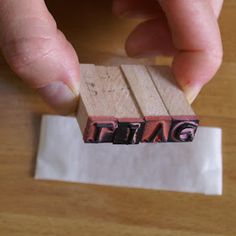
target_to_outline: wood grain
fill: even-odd
[[[193,140],[199,123],[199,119],[198,118],[193,111],[186,98],[183,92],[179,88],[175,82],[174,77],[172,74],[170,69],[166,66],[147,66],[147,69],[155,85],[156,89],[157,89],[168,112],[171,117],[172,121],[171,122],[171,126],[169,134],[168,141],[172,142],[191,141]]]
[[[144,117],[145,123],[144,129],[141,141],[144,142],[151,142],[149,143],[158,142],[168,142],[169,131],[171,126],[171,118],[165,106],[164,102],[159,94],[151,77],[149,73],[144,65],[120,65],[129,86],[132,92],[134,98],[139,107],[143,117]]]
[[[199,122],[191,107],[188,103],[184,94],[176,84],[172,75],[170,67],[164,66],[125,65],[117,66],[99,66],[91,64],[80,64],[80,83],[81,85],[77,116],[79,125],[83,134],[84,143],[102,143],[125,144],[139,144],[139,142],[186,142],[193,141]]]
[[[141,118],[142,116],[132,97],[132,95],[129,89],[128,88],[124,78],[120,69],[118,66],[97,66],[97,70],[98,74],[99,77],[105,81],[102,82],[104,94],[105,93],[107,94],[106,98],[110,106],[106,108],[111,110],[114,117],[125,118],[132,118],[134,117]]]
[[[40,118],[43,113],[53,113],[37,95],[25,86],[10,70],[4,62],[3,58],[0,58],[0,202],[0,234],[6,236],[26,236],[33,235],[37,236],[56,235],[100,235],[104,236],[113,235],[138,235],[189,236],[236,235],[236,227],[235,223],[236,215],[236,108],[236,95],[235,91],[236,83],[236,31],[234,23],[236,19],[236,0],[227,0],[224,4],[220,22],[224,46],[224,62],[220,70],[215,77],[202,91],[193,105],[195,112],[200,115],[202,125],[222,127],[223,131],[223,161],[224,167],[223,186],[223,196],[217,197],[180,193],[110,187],[42,181],[35,181],[32,177],[34,170],[40,124]],[[110,62],[121,64],[142,62],[125,58],[123,51],[123,41],[136,22],[117,19],[111,16],[110,9],[111,1],[81,1],[71,0],[69,4],[66,0],[51,0],[47,2],[60,27],[71,41],[77,50],[81,63],[105,64]],[[158,64],[165,64],[169,59],[157,58]]]
[[[144,121],[137,105],[134,100],[125,80],[120,68],[116,66],[96,66],[92,64],[80,64],[81,72],[80,76],[81,92],[78,107],[77,117],[83,136],[84,142],[95,143],[111,142],[119,144],[128,144],[139,143],[142,133]]]
[[[175,82],[174,78],[171,73],[171,72],[167,66],[160,67],[152,66],[148,66],[147,68],[159,93],[163,101],[168,112],[171,116],[182,116],[184,115],[195,116],[195,114],[192,109],[184,95]]]
[[[133,96],[136,100],[141,112],[143,116],[169,116],[169,115],[163,103],[161,98],[157,92],[152,80],[149,74],[144,65],[121,65],[121,68],[132,92]]]

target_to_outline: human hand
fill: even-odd
[[[220,33],[217,21],[224,0],[113,0],[113,11],[116,16],[134,18],[141,17],[149,19],[138,25],[129,36],[126,42],[126,50],[129,56],[136,57],[143,57],[161,55],[173,56],[172,70],[178,83],[185,93],[190,103],[195,99],[204,84],[206,84],[214,75],[221,64],[223,52]]]
[[[134,16],[143,15],[154,18],[154,20],[150,20],[139,25],[130,36],[127,41],[126,46],[127,51],[130,56],[143,56],[156,55],[160,53],[166,55],[174,55],[173,71],[179,83],[185,91],[190,100],[192,101],[204,83],[211,79],[221,63],[222,51],[220,36],[216,19],[221,9],[222,0],[212,0],[208,2],[202,0],[196,1],[193,0],[159,1],[160,5],[157,4],[156,0],[114,0],[113,10],[118,16],[125,15]],[[75,111],[79,89],[78,83],[79,77],[79,63],[76,53],[71,45],[57,28],[55,21],[49,12],[43,0],[0,0],[0,47],[7,61],[13,70],[27,83],[39,92],[46,102],[60,113],[65,114]],[[162,9],[164,10],[168,19],[168,24]]]
[[[43,0],[0,0],[0,47],[6,59],[10,66],[27,84],[36,89],[46,102],[52,107],[60,113],[66,114],[75,110],[77,103],[77,99],[79,90],[78,86],[79,72],[79,64],[77,56],[73,48],[63,35],[57,28],[55,21],[49,12]]]

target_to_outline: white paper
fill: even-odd
[[[192,143],[164,143],[129,145],[95,144],[87,144],[83,143],[82,136],[76,119],[71,117],[53,116],[44,116],[42,120],[41,131],[35,178],[41,179],[67,181],[107,185],[154,189],[200,193],[216,195],[222,194],[222,172],[221,129],[215,128],[199,127],[195,138]]]

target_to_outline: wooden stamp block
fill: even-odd
[[[83,133],[84,142],[89,143],[137,144],[140,142],[147,142],[151,143],[162,142],[187,142],[193,140],[199,122],[197,117],[192,110],[183,93],[175,83],[168,67],[162,66],[127,65],[115,66],[97,66],[89,64],[82,64],[80,68],[81,72],[81,76],[80,80],[81,86],[81,90],[77,116],[78,122]]]
[[[85,129],[83,138],[85,143],[108,143],[113,142],[113,140],[114,134],[117,128],[118,124],[116,119],[112,117],[89,117],[87,123],[86,129]]]
[[[168,141],[171,142],[185,142],[192,141],[196,132],[199,122],[199,120],[188,103],[182,91],[178,87],[170,70],[167,66],[153,67],[155,66],[148,66],[147,68],[150,74],[158,92],[160,95],[172,120],[171,125],[169,132],[169,136]]]
[[[141,119],[137,119],[131,118],[127,119],[123,118],[124,119],[118,119],[118,125],[113,142],[115,144],[138,144],[141,140],[142,138],[145,121]]]
[[[197,128],[199,124],[199,120],[195,119],[198,117],[190,117],[184,118],[186,117],[174,117],[172,121],[172,125],[171,125],[169,133],[169,137],[168,141],[171,142],[189,142],[193,141]]]
[[[145,120],[145,125],[143,135],[141,141],[144,142],[168,142],[168,137],[169,131],[171,124],[171,118],[163,102],[161,97],[156,89],[151,77],[145,66],[141,65],[122,65],[121,68],[130,87],[132,93],[134,97]]]
[[[142,142],[154,143],[157,142],[167,142],[169,139],[169,132],[171,125],[172,120],[169,116],[161,117],[162,116],[158,117],[150,116],[152,117],[145,117],[145,125],[143,134],[142,138]]]
[[[106,142],[128,144],[138,143],[142,135],[143,119],[131,95],[128,87],[121,71],[119,67],[112,66],[108,67],[103,66],[87,65],[82,64],[80,69],[81,71],[81,97],[79,102],[77,118],[83,133],[83,138],[86,143],[102,143]],[[126,117],[132,117],[129,119]]]

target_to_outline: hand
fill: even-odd
[[[79,90],[78,86],[79,72],[79,64],[77,56],[72,46],[58,29],[54,20],[50,13],[49,13],[43,0],[0,0],[0,47],[7,61],[13,70],[27,83],[38,91],[45,101],[60,113],[66,114],[75,110]]]
[[[118,16],[131,17],[140,17],[149,18],[149,20],[145,21],[137,26],[127,39],[126,44],[126,50],[129,56],[136,57],[140,57],[155,56],[161,54],[163,55],[174,56],[173,60],[172,69],[177,81],[184,91],[190,103],[195,99],[203,85],[207,83],[215,74],[222,62],[222,44],[217,20],[224,0],[114,0],[113,5],[113,12]]]
[[[217,21],[217,17],[221,8],[222,0],[169,0],[159,1],[159,5],[156,0],[114,0],[113,10],[118,16],[125,15],[133,16],[142,15],[154,18],[141,24],[129,36],[126,45],[126,50],[130,56],[145,56],[161,54],[168,55],[174,55],[173,70],[179,83],[185,91],[190,100],[193,100],[196,95],[204,84],[211,79],[221,63],[222,57],[222,49]],[[0,47],[7,61],[13,70],[27,83],[38,91],[47,103],[60,113],[65,114],[75,111],[79,89],[78,83],[79,77],[79,64],[77,56],[72,46],[58,29],[54,20],[50,13],[49,13],[43,0],[0,0]]]

